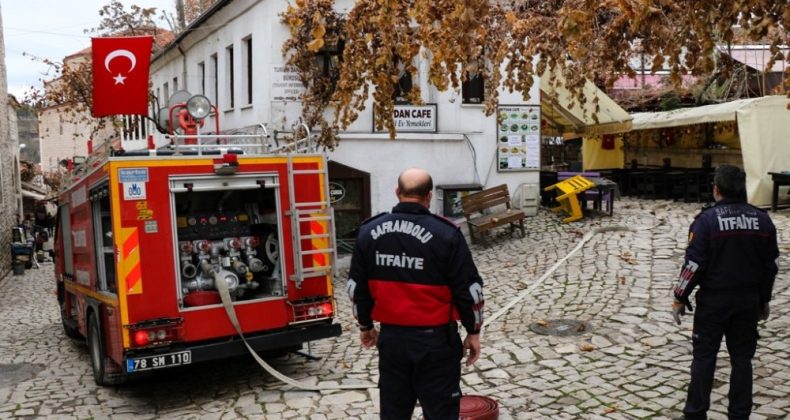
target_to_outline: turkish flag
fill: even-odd
[[[149,68],[153,38],[149,36],[143,37],[112,37],[92,38],[92,57],[93,99],[92,116],[97,117],[119,114],[128,115],[148,115],[148,92]]]

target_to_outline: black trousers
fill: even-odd
[[[758,336],[757,327],[759,312],[759,297],[756,291],[729,293],[705,291],[701,290],[696,296],[697,306],[694,317],[693,338],[693,359],[691,367],[691,379],[684,411],[685,418],[694,419],[706,419],[709,407],[717,356],[723,336],[726,336],[726,343],[731,362],[728,415],[729,419],[748,419],[752,408],[752,359],[755,353]]]
[[[460,407],[460,379],[463,348],[455,323],[446,326],[431,328],[423,328],[382,325],[378,341],[380,380],[379,384],[380,392],[381,418],[387,420],[405,420],[411,418],[416,403],[419,399],[426,420],[458,419]]]

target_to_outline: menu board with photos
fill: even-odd
[[[497,148],[497,165],[498,171],[517,171],[538,170],[540,166],[540,136],[541,114],[539,105],[500,105],[498,109]]]

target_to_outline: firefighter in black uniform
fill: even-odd
[[[758,320],[766,320],[769,316],[772,287],[778,270],[775,261],[778,256],[776,229],[768,215],[763,211],[745,202],[745,173],[737,167],[722,164],[715,172],[713,191],[716,204],[700,213],[690,227],[688,247],[678,283],[674,290],[673,316],[678,324],[687,307],[691,311],[689,297],[695,286],[700,285],[696,296],[697,307],[694,315],[693,336],[693,359],[691,367],[691,376],[683,419],[705,419],[709,407],[717,353],[724,335],[731,362],[728,415],[730,419],[749,419],[752,405],[752,359],[755,353],[758,336],[757,329]]]
[[[480,355],[479,334],[483,318],[483,303],[482,282],[460,229],[451,222],[430,213],[429,208],[433,186],[430,175],[422,169],[408,169],[400,175],[396,192],[399,202],[391,211],[372,218],[362,224],[353,253],[347,290],[354,304],[354,314],[359,322],[362,347],[377,345],[379,352],[381,419],[410,419],[418,399],[426,419],[459,419],[461,359],[467,353],[466,365],[472,365]],[[459,318],[467,334],[462,345],[456,322]],[[374,320],[380,323],[380,334],[374,327]]]

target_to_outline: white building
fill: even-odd
[[[560,108],[568,98],[556,95],[541,102],[540,83],[535,83],[528,103],[523,101],[520,93],[501,92],[500,104],[533,107],[499,111],[515,118],[517,124],[507,124],[505,132],[499,132],[496,116],[485,116],[481,104],[465,104],[458,93],[438,91],[427,83],[427,62],[417,65],[422,74],[414,83],[419,83],[425,104],[435,104],[430,117],[421,119],[436,128],[427,132],[400,132],[393,141],[387,133],[373,132],[372,106],[360,114],[358,120],[340,135],[341,142],[335,151],[329,153],[330,160],[339,164],[330,166],[330,177],[358,202],[348,207],[361,218],[389,209],[397,202],[394,192],[398,173],[413,166],[429,169],[435,185],[456,184],[478,184],[485,188],[506,183],[512,196],[520,197],[523,185],[532,185],[530,194],[536,196],[540,166],[540,120],[538,109],[555,124],[566,124],[560,131],[584,131],[586,118],[578,116],[580,112]],[[279,14],[288,6],[287,2],[259,0],[220,0],[200,17],[169,46],[152,59],[151,78],[154,94],[163,102],[176,91],[186,89],[192,94],[204,94],[217,106],[222,131],[251,127],[264,122],[269,129],[285,130],[299,117],[299,102],[283,98],[292,94],[287,82],[292,73],[283,73],[284,61],[280,48],[289,36],[288,27],[280,22]],[[339,12],[348,11],[354,2],[338,1]],[[441,204],[435,192],[433,207],[441,213]],[[509,164],[518,170],[500,171],[499,166]],[[214,127],[215,119],[208,117],[205,127]],[[518,126],[515,133],[506,132],[513,126]],[[607,118],[599,116],[600,123],[608,122]],[[533,124],[522,117],[535,119]]]
[[[86,123],[80,124],[73,120],[81,118],[67,112],[65,108],[71,108],[73,104],[47,106],[39,112],[39,142],[42,172],[58,171],[60,161],[73,158],[75,156],[88,156],[87,139],[91,137],[92,125]],[[77,66],[90,60],[90,49],[85,49],[64,58],[64,66]],[[63,82],[60,78],[45,83],[45,88]],[[85,111],[79,114],[87,121],[90,117],[89,112]],[[102,137],[113,135],[113,130],[107,130]]]

